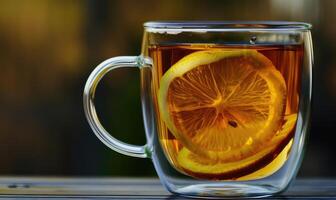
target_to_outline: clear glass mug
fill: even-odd
[[[92,130],[103,143],[113,150],[129,156],[152,159],[154,166],[163,185],[172,193],[190,196],[221,197],[266,196],[284,191],[295,177],[302,159],[306,141],[309,122],[312,87],[312,68],[313,56],[310,24],[293,22],[146,22],[144,26],[144,32],[141,55],[110,58],[96,67],[87,80],[83,97],[85,113]],[[104,75],[113,69],[122,67],[135,67],[140,69],[141,79],[141,99],[147,144],[143,146],[132,145],[117,140],[104,129],[95,111],[94,98],[96,86]]]

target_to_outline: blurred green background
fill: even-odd
[[[328,0],[321,1],[313,0],[230,0],[216,1],[186,0],[137,1],[119,0],[110,1],[78,0],[1,0],[0,5],[0,132],[0,175],[26,175],[99,176],[155,176],[155,172],[149,159],[140,159],[127,157],[114,152],[106,147],[94,136],[85,119],[82,104],[82,92],[87,77],[97,64],[110,57],[122,55],[139,55],[143,31],[142,24],[150,20],[284,20],[309,22],[313,24],[313,37],[315,58],[314,73],[314,93],[312,126],[310,140],[299,176],[336,176],[334,155],[336,151],[336,64],[336,11],[336,1]],[[117,138],[135,144],[145,143],[140,100],[139,74],[137,70],[118,70],[104,78],[97,90],[96,106],[103,124]]]

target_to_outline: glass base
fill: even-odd
[[[184,196],[188,197],[199,198],[215,198],[213,199],[220,198],[256,198],[267,197],[277,193],[279,193],[279,189],[271,186],[254,186],[241,184],[225,183],[215,183],[213,184],[198,184],[186,186],[187,187],[176,188],[172,190],[169,187],[170,192]]]

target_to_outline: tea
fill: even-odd
[[[153,73],[154,102],[156,107],[157,127],[160,143],[167,158],[175,169],[189,176],[203,179],[220,180],[249,180],[261,178],[270,175],[279,169],[285,162],[290,149],[295,130],[298,108],[300,89],[300,76],[303,53],[303,45],[230,46],[207,44],[177,45],[153,46],[149,48],[149,53],[154,62]]]

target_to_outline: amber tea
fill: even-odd
[[[149,54],[154,63],[153,72],[154,101],[156,106],[157,128],[161,145],[168,160],[175,169],[186,175],[201,179],[222,180],[252,180],[268,176],[275,172],[284,164],[290,151],[297,118],[300,89],[300,77],[303,52],[303,45],[284,45],[226,46],[207,44],[177,45],[153,46],[149,48]]]

